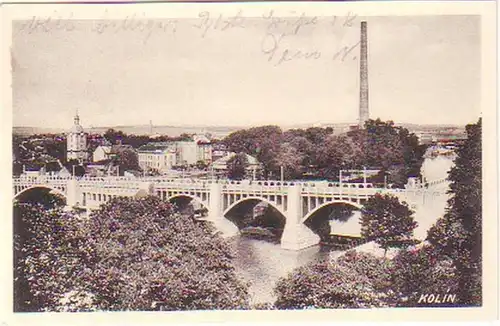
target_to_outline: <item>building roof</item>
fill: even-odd
[[[74,124],[71,128],[69,132],[72,133],[83,133],[84,131],[83,127],[82,126],[78,124]]]
[[[110,154],[117,154],[122,152],[125,150],[134,150],[134,149],[131,145],[125,144],[126,145],[123,144],[119,145],[112,145],[110,150]]]
[[[225,156],[213,162],[214,169],[215,168],[219,167],[224,169],[227,165],[228,160],[229,160],[238,154],[234,152],[230,152]],[[254,157],[250,155],[246,154],[245,154],[247,161],[249,165],[258,165],[260,164],[258,160]]]
[[[175,151],[175,145],[171,143],[165,142],[158,142],[156,143],[152,142],[154,143],[149,143],[142,146],[138,148],[137,152],[160,152],[171,151]]]
[[[194,135],[193,137],[193,141],[198,144],[210,144],[211,142],[209,138],[207,136],[203,135]]]

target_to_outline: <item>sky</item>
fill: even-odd
[[[359,100],[359,53],[360,21],[368,21],[368,57],[370,97],[370,117],[402,123],[439,124],[464,124],[476,121],[480,115],[481,75],[480,16],[358,17],[304,17],[297,26],[298,17],[279,22],[277,17],[241,18],[233,20],[232,24],[217,23],[213,17],[208,18],[153,21],[141,30],[140,20],[114,21],[72,21],[64,28],[47,27],[47,31],[23,21],[14,22],[12,52],[13,126],[69,128],[77,109],[83,125],[88,127],[149,124],[150,120],[156,125],[247,126],[269,124],[280,125],[357,122]],[[347,53],[335,56],[343,47]],[[207,21],[212,24],[204,33]]]

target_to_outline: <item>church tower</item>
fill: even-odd
[[[82,162],[88,160],[87,145],[87,136],[83,128],[80,124],[80,120],[77,110],[74,120],[74,124],[70,130],[67,135],[67,161],[74,159]]]

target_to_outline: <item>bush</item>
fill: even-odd
[[[91,252],[88,247],[87,235],[81,225],[82,221],[71,214],[64,214],[60,208],[46,209],[41,204],[20,204],[15,206],[15,219],[22,219],[15,229],[14,254],[14,291],[15,311],[38,311],[49,310],[56,311],[65,310],[61,306],[60,301],[67,292],[78,290],[85,271],[82,267],[90,257]]]
[[[338,308],[367,308],[388,306],[385,302],[386,294],[379,290],[387,286],[384,277],[385,260],[366,254],[351,252],[345,256],[332,263],[324,262],[301,267],[295,270],[287,277],[279,280],[274,290],[277,297],[275,305],[278,309]]]
[[[393,259],[392,266],[389,272],[392,286],[398,298],[396,305],[411,307],[418,306],[421,296],[427,294],[443,294],[448,293],[453,294],[457,293],[458,285],[456,271],[451,260],[439,255],[432,246],[426,246],[419,249],[403,250]],[[437,305],[443,307],[442,302]]]
[[[28,283],[27,289],[37,302],[36,310],[32,305],[31,310],[68,311],[109,310],[177,310],[212,309],[244,309],[249,308],[247,286],[237,278],[228,244],[215,233],[212,226],[175,213],[170,204],[156,197],[148,197],[140,199],[117,198],[101,206],[99,210],[92,213],[89,219],[80,220],[74,214],[64,214],[58,210],[48,211],[37,209],[23,214],[31,220],[33,239],[21,244],[23,255],[18,271]]]

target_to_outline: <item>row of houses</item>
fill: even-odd
[[[227,169],[227,161],[236,154],[228,151],[222,144],[213,144],[205,135],[194,135],[192,141],[151,142],[136,149],[129,145],[98,146],[93,153],[93,161],[96,168],[100,162],[105,163],[111,161],[125,151],[133,152],[137,157],[139,167],[144,171],[155,171],[161,174],[170,172],[177,167],[196,166],[200,166],[209,167],[211,171],[221,172]],[[258,170],[259,163],[254,157],[248,156],[247,159],[249,171],[253,171]],[[113,173],[103,165],[101,169],[103,173]]]
[[[149,143],[138,148],[137,152],[139,165],[143,170],[152,169],[162,172],[168,171],[177,166],[188,166],[201,163],[207,165],[211,164],[214,160],[213,151],[213,146],[211,142],[207,137],[195,135],[192,141],[159,142]]]

